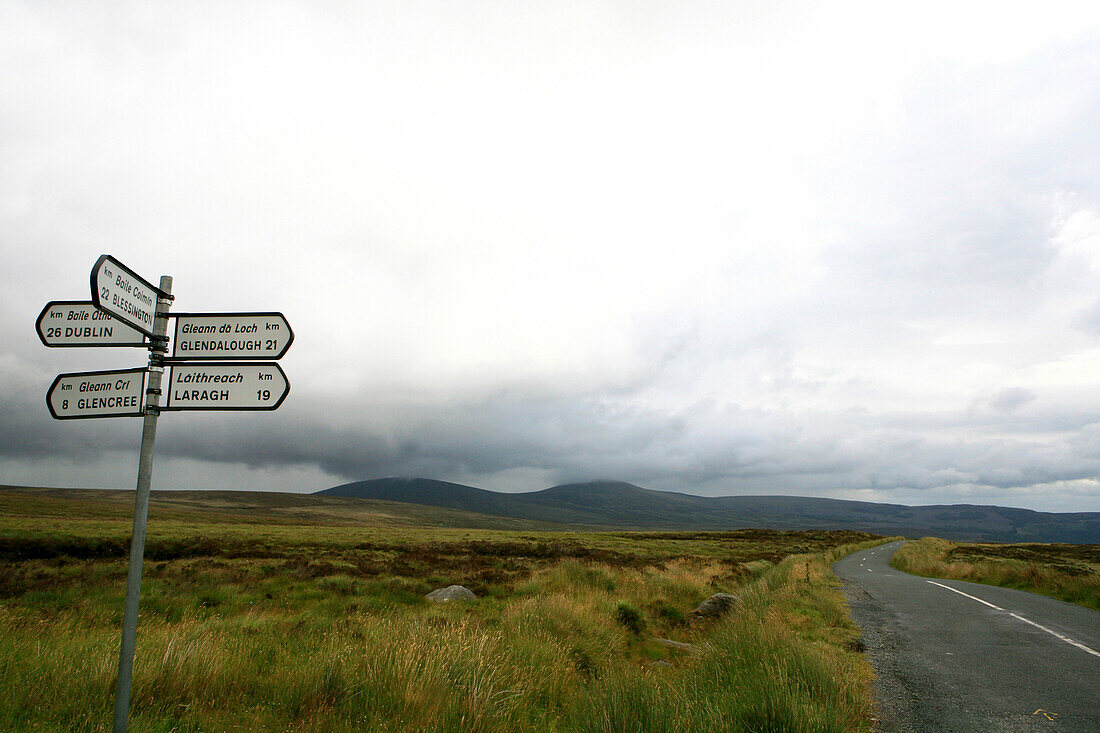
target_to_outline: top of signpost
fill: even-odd
[[[153,334],[158,297],[173,299],[170,295],[140,276],[110,255],[100,255],[91,271],[90,279],[92,302],[96,308],[100,309],[149,336]]]

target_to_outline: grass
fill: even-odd
[[[900,570],[928,577],[948,578],[1031,591],[1100,611],[1100,545],[955,543],[936,538],[925,538],[905,545],[895,553],[892,564]]]
[[[846,532],[587,533],[402,526],[390,515],[350,527],[338,511],[299,513],[296,522],[237,522],[238,508],[229,503],[215,512],[176,507],[149,527],[131,713],[132,731],[335,731],[452,730],[493,731],[869,731],[869,667],[851,644],[856,635],[828,567],[837,556],[884,539]],[[65,495],[42,501],[32,493],[21,511],[18,499],[0,503],[0,730],[105,731],[110,720],[125,580],[129,516],[107,512],[67,518],[58,509]],[[690,610],[717,590],[738,595],[738,611],[718,622],[696,620]],[[478,601],[434,604],[423,599],[428,590],[454,582],[475,590]],[[692,644],[693,648],[669,647],[658,638]],[[278,510],[254,506],[249,518]]]

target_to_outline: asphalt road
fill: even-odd
[[[876,674],[875,690],[879,708],[878,730],[884,733],[1047,731],[1100,733],[1100,612],[1022,591],[951,580],[925,579],[890,568],[889,561],[901,541],[853,554],[834,564],[834,571],[844,581],[853,620],[863,629],[862,642]]]

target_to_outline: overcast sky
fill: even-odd
[[[779,493],[910,503],[990,503],[1057,511],[1100,511],[1100,3],[676,2],[400,2],[359,3],[4,2],[0,18],[0,484],[133,487],[141,419],[52,421],[43,400],[55,373],[144,365],[141,349],[47,349],[34,334],[34,320],[48,299],[89,299],[89,270],[99,254],[110,253],[148,279],[173,275],[176,311],[283,311],[297,337],[283,364],[293,388],[282,408],[270,413],[168,413],[159,420],[153,487],[308,491],[382,475],[425,476],[513,492],[598,477],[705,495]]]

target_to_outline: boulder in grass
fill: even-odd
[[[447,587],[434,590],[425,596],[429,600],[437,602],[448,602],[454,600],[475,600],[477,597],[472,591],[460,585],[452,585]]]
[[[718,618],[735,609],[738,603],[738,599],[735,595],[727,593],[717,593],[705,600],[695,609],[693,613],[696,617],[705,618]]]

